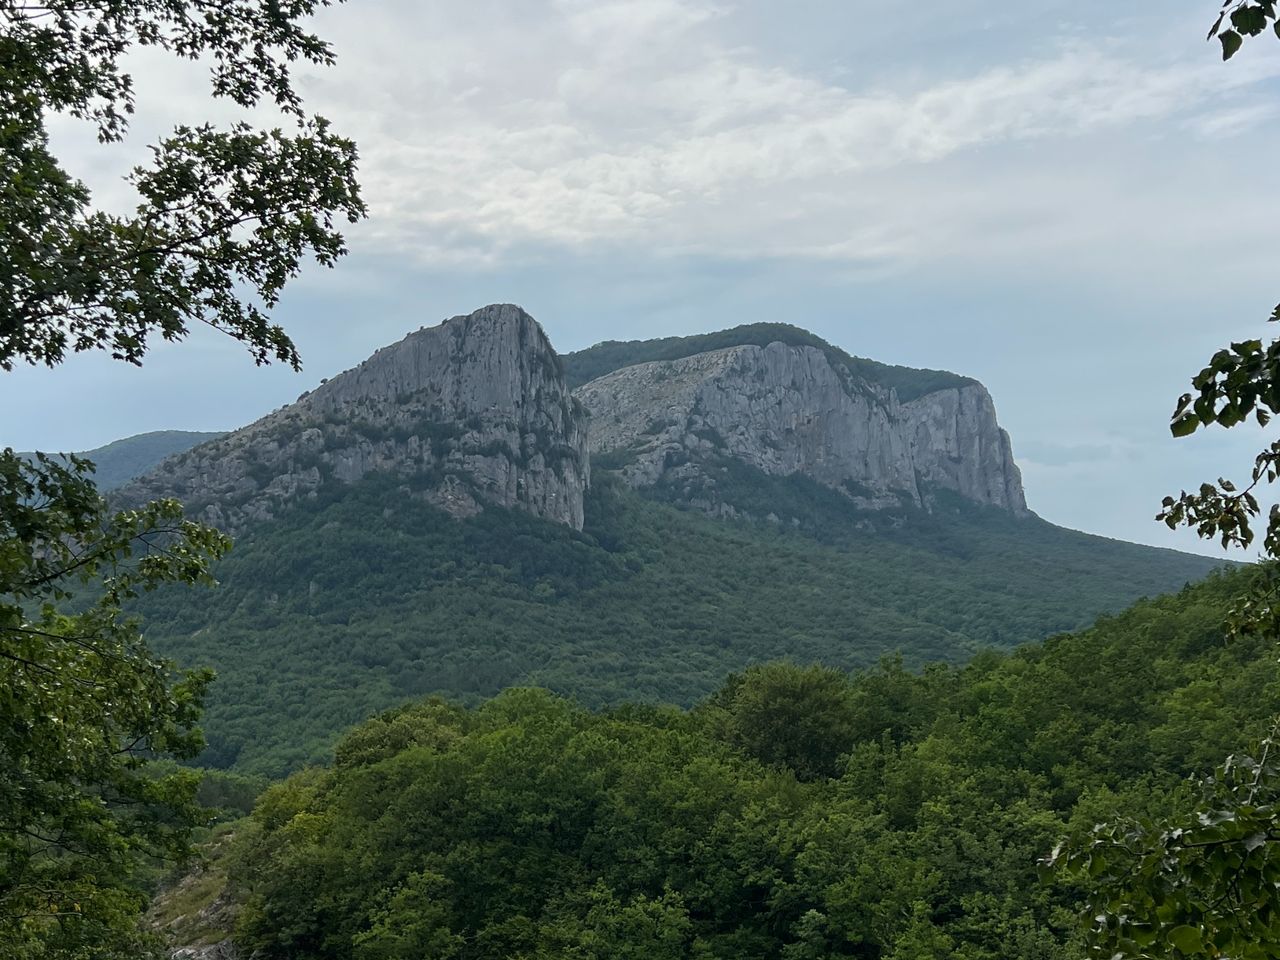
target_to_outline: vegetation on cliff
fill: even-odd
[[[94,464],[92,480],[100,492],[109,492],[147,471],[169,457],[186,451],[196,445],[222,436],[221,432],[202,432],[175,430],[150,432],[120,439],[91,450],[77,452],[77,455]],[[19,453],[20,457],[31,458],[33,453]]]
[[[837,369],[843,368],[854,376],[887,389],[896,389],[900,401],[905,402],[938,390],[973,384],[978,381],[951,372],[896,366],[853,356],[804,329],[786,323],[755,323],[707,334],[639,341],[606,341],[562,357],[569,387],[574,388],[626,366],[652,361],[681,359],[700,353],[737,346],[750,345],[763,347],[776,341],[792,346],[807,346],[820,350]]]

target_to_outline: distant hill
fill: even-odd
[[[95,481],[99,489],[104,492],[113,490],[152,469],[168,457],[182,453],[199,444],[222,436],[223,432],[205,432],[166,430],[145,433],[114,441],[101,447],[76,453],[95,463]]]

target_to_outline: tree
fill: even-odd
[[[1088,843],[1055,851],[1053,858],[1086,879],[1090,922],[1089,943],[1092,956],[1111,958],[1203,957],[1268,960],[1280,954],[1280,898],[1277,894],[1280,862],[1280,725],[1274,727],[1254,755],[1231,757],[1212,776],[1200,782],[1195,804],[1162,820],[1125,819],[1096,827]]]
[[[1266,345],[1259,338],[1234,343],[1214,355],[1207,366],[1191,381],[1194,392],[1180,396],[1170,428],[1175,436],[1183,437],[1214,424],[1228,429],[1251,419],[1264,428],[1280,409],[1280,338]],[[1223,546],[1249,547],[1255,540],[1254,522],[1262,510],[1254,492],[1261,484],[1274,482],[1280,475],[1280,441],[1274,441],[1256,456],[1248,484],[1241,486],[1225,478],[1202,484],[1198,491],[1165,498],[1159,518],[1172,528],[1184,525],[1194,528],[1202,537],[1219,539]],[[1280,509],[1272,506],[1263,537],[1263,574],[1251,595],[1233,615],[1233,627],[1239,630],[1268,630],[1274,633],[1280,624],[1276,608],[1277,588],[1275,561],[1280,558]],[[1275,307],[1270,321],[1280,320],[1280,306]]]
[[[257,362],[299,363],[297,349],[268,313],[307,255],[328,266],[346,251],[336,223],[362,218],[354,144],[334,134],[324,118],[305,115],[290,72],[297,61],[326,65],[334,59],[328,45],[300,25],[328,0],[0,0],[0,370],[22,362],[55,366],[70,352],[97,350],[138,365],[156,337],[180,341],[193,323],[205,323],[243,342]],[[150,760],[157,756],[192,757],[202,744],[194,724],[210,672],[175,673],[152,654],[122,606],[139,592],[165,584],[208,581],[210,566],[230,545],[220,533],[184,520],[176,500],[113,514],[92,483],[92,464],[76,457],[23,459],[7,448],[0,453],[0,957],[138,957],[148,948],[135,923],[143,899],[132,876],[140,857],[182,857],[200,814],[191,773],[156,775]],[[58,112],[89,122],[102,144],[124,140],[135,101],[133,80],[121,64],[139,46],[210,63],[213,95],[245,108],[271,104],[294,129],[257,130],[249,124],[180,126],[151,148],[151,162],[126,176],[139,198],[131,217],[92,208],[90,192],[51,154],[46,119]]]
[[[291,64],[299,60],[326,65],[334,59],[328,45],[298,24],[330,0],[93,0],[0,0],[0,175],[7,187],[0,196],[0,368],[11,369],[16,360],[55,365],[70,351],[101,349],[120,359],[139,364],[153,335],[177,341],[193,322],[203,322],[244,342],[260,363],[275,358],[298,367],[299,357],[291,339],[266,314],[307,253],[330,266],[345,250],[335,219],[354,221],[365,215],[355,178],[356,150],[352,143],[332,133],[326,119],[306,116],[292,83]],[[211,125],[181,126],[152,148],[152,164],[128,175],[141,200],[133,217],[91,210],[89,191],[51,155],[45,117],[56,111],[90,122],[104,144],[124,139],[134,107],[134,85],[120,61],[134,47],[157,47],[183,58],[211,60],[213,93],[245,108],[272,101],[298,132],[258,131],[242,121],[220,131]]]
[[[152,502],[142,509],[109,515],[81,459],[65,464],[42,454],[29,463],[6,451],[0,455],[0,956],[137,956],[140,945],[133,920],[142,900],[127,882],[139,855],[174,858],[184,855],[190,826],[198,819],[193,773],[151,776],[147,759],[159,754],[192,757],[202,743],[193,726],[210,672],[188,672],[175,683],[168,665],[152,658],[134,622],[123,616],[122,602],[163,583],[208,581],[208,564],[230,545],[221,534],[183,519],[177,501]],[[71,600],[76,613],[59,612]]]
[[[1221,43],[1223,60],[1229,60],[1241,47],[1245,37],[1256,37],[1270,28],[1280,37],[1280,28],[1277,24],[1277,0],[1224,0],[1219,13],[1208,32],[1208,39],[1217,38]]]
[[[1198,781],[1195,801],[1160,820],[1121,820],[1096,826],[1087,842],[1060,846],[1044,863],[1066,869],[1082,879],[1087,892],[1088,942],[1091,955],[1108,958],[1217,957],[1261,960],[1280,954],[1280,723],[1279,716],[1251,755],[1229,757],[1212,776]],[[1172,435],[1183,438],[1211,425],[1232,428],[1251,419],[1264,428],[1280,410],[1280,340],[1249,339],[1218,351],[1179,399],[1171,419]],[[1253,526],[1262,509],[1253,491],[1280,478],[1280,441],[1273,441],[1256,456],[1248,482],[1241,487],[1226,478],[1165,498],[1158,518],[1174,529],[1185,525],[1225,546],[1249,547],[1256,539]],[[1263,536],[1262,565],[1250,592],[1230,614],[1230,632],[1280,636],[1280,506],[1272,506]],[[1280,37],[1276,0],[1226,0],[1207,36],[1221,41],[1223,60],[1230,59],[1248,38],[1270,29]],[[1269,320],[1280,320],[1278,305]]]
[[[856,737],[852,700],[852,687],[845,672],[817,665],[802,667],[784,661],[751,667],[729,680],[712,703],[725,711],[723,726],[726,739],[752,758],[769,765],[790,770],[802,781],[839,776],[839,759],[851,749]]]

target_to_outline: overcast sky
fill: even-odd
[[[1261,37],[1225,66],[1204,36],[1216,2],[1125,5],[1097,2],[930,0],[905,7],[848,0],[709,2],[698,0],[363,1],[325,11],[316,28],[334,43],[339,65],[300,78],[309,106],[359,142],[370,219],[348,233],[352,254],[333,271],[313,267],[290,288],[277,315],[302,348],[305,372],[256,368],[236,345],[207,332],[152,352],[142,370],[83,355],[57,369],[0,373],[0,446],[78,450],[154,429],[228,429],[243,425],[414,329],[492,302],[519,302],[539,320],[562,353],[599,341],[697,333],[754,321],[785,321],[810,329],[858,356],[967,373],[985,382],[1010,433],[1032,508],[1054,523],[1124,539],[1216,553],[1191,536],[1175,536],[1152,521],[1162,495],[1223,474],[1241,476],[1265,435],[1248,427],[1174,442],[1165,426],[1175,399],[1211,353],[1231,339],[1270,334],[1263,322],[1280,295],[1274,263],[1277,209],[1268,178],[1280,139],[1280,45]],[[74,120],[54,119],[54,145],[106,206],[128,207],[118,177],[172,124],[233,116],[210,101],[200,69],[147,55],[133,61],[140,103],[131,139],[103,149]]]

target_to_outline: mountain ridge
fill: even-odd
[[[608,344],[561,359],[536,321],[516,305],[496,304],[412,333],[253,424],[173,458],[120,490],[116,497],[127,504],[166,494],[184,499],[196,517],[234,533],[274,516],[292,502],[314,496],[325,482],[350,483],[370,472],[387,471],[404,477],[408,494],[429,499],[457,517],[476,513],[487,503],[515,506],[580,528],[592,452],[626,460],[621,473],[632,485],[684,484],[687,500],[730,515],[739,507],[720,498],[713,460],[729,456],[769,473],[803,473],[847,494],[858,508],[894,509],[904,502],[929,509],[933,488],[944,488],[1023,516],[1028,510],[1008,436],[998,425],[990,396],[978,381],[943,371],[915,370],[856,358],[809,332],[786,324],[753,324],[695,337]],[[673,398],[670,383],[710,363],[701,380]],[[613,367],[569,393],[571,383]]]
[[[764,347],[773,342],[781,342],[791,346],[810,346],[822,351],[835,367],[844,366],[851,375],[896,391],[901,402],[917,398],[935,390],[979,382],[972,378],[946,371],[894,365],[852,355],[815,334],[794,325],[782,323],[753,323],[704,334],[630,341],[603,341],[585,349],[563,355],[568,384],[574,389],[624,367],[655,360],[675,360],[726,347],[751,345]]]

